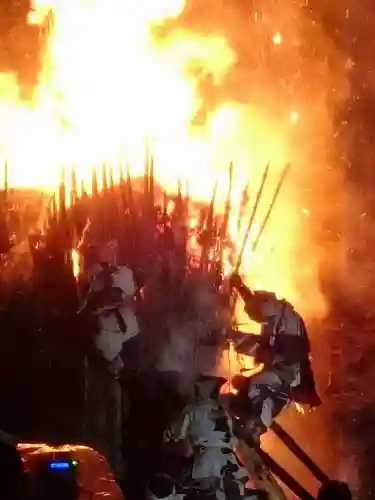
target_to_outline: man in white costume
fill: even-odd
[[[315,383],[310,361],[310,343],[304,321],[291,304],[285,300],[280,300],[273,293],[262,291],[252,291],[247,288],[239,276],[235,275],[231,280],[233,287],[237,289],[245,304],[245,310],[251,319],[261,324],[261,334],[257,336],[234,331],[228,336],[234,345],[237,352],[255,357],[256,362],[263,365],[263,370],[258,374],[248,379],[247,394],[259,419],[257,432],[261,432],[272,425],[273,421],[289,401],[293,400],[299,403],[311,405],[311,407],[318,406],[321,402],[315,388]],[[252,417],[248,423],[252,425],[257,424]]]
[[[236,500],[243,499],[245,494],[245,484],[248,479],[247,472],[240,463],[234,451],[237,441],[233,435],[231,418],[220,402],[219,395],[221,386],[227,381],[221,377],[201,375],[195,384],[196,392],[195,401],[187,406],[177,420],[170,426],[165,435],[167,442],[172,443],[187,441],[190,447],[193,460],[190,487],[218,500],[232,499]]]
[[[120,356],[123,344],[139,334],[139,327],[137,318],[134,311],[133,301],[136,290],[133,273],[128,267],[116,265],[117,244],[114,240],[98,250],[97,261],[90,270],[89,289],[82,307],[90,309],[97,319],[98,325],[98,332],[95,338],[95,345],[109,365],[110,369],[115,376],[119,375],[122,365]]]
[[[106,455],[118,478],[122,477],[123,470],[122,447],[122,423],[124,408],[124,400],[122,388],[119,381],[123,363],[121,357],[124,344],[139,334],[139,327],[137,318],[134,311],[134,296],[136,289],[132,270],[125,266],[116,266],[117,248],[117,241],[110,241],[92,248],[91,262],[86,261],[85,280],[88,286],[81,309],[90,317],[95,320],[94,350],[89,365],[89,386],[90,429],[89,433],[92,444],[97,446]]]

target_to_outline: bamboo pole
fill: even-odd
[[[274,475],[275,475],[291,490],[294,495],[301,500],[315,500],[313,496],[301,485],[279,464],[269,455],[263,450],[259,447],[256,447],[256,450],[259,455],[264,463]],[[253,446],[252,443],[246,443],[250,448]]]
[[[85,198],[87,195],[85,183],[85,182],[82,178],[81,183],[81,198]]]
[[[70,198],[70,202],[71,206],[75,206],[74,205],[77,201],[78,197],[77,186],[77,180],[76,171],[74,167],[73,166],[71,173],[71,181]]]
[[[4,166],[4,185],[3,189],[4,191],[4,202],[8,201],[7,200],[9,187],[9,172],[8,163],[7,159],[5,159]]]
[[[91,177],[92,185],[92,199],[96,202],[99,196],[98,182],[97,171],[95,167],[93,167],[92,170],[92,179]]]
[[[277,186],[272,199],[265,217],[262,223],[261,227],[255,240],[252,247],[252,251],[254,252],[256,251],[262,235],[264,231],[274,207],[283,185],[287,175],[290,169],[290,164],[286,164],[283,170],[281,175]]]
[[[207,216],[206,223],[203,230],[202,247],[200,263],[200,270],[203,274],[208,271],[209,257],[210,250],[212,246],[212,241],[214,226],[214,219],[215,203],[217,191],[217,183],[215,183],[211,200],[208,210]]]
[[[269,162],[265,168],[260,186],[258,190],[256,198],[247,228],[241,248],[237,261],[234,272],[236,273],[239,271],[242,261],[243,256],[247,243],[250,232],[254,222],[265,185],[268,176],[269,170]]]
[[[109,188],[112,194],[113,197],[114,195],[115,187],[114,174],[113,170],[113,166],[111,163],[108,167],[109,184]]]
[[[237,233],[240,234],[240,232],[242,224],[242,219],[244,216],[246,212],[246,210],[250,200],[249,191],[249,182],[245,187],[242,192],[242,196],[240,206],[237,222]]]
[[[149,197],[150,211],[154,209],[155,201],[155,176],[154,161],[153,156],[151,156],[150,161],[149,183]]]
[[[106,163],[103,163],[102,166],[101,170],[102,178],[102,193],[103,193],[107,192],[108,186],[108,167]]]
[[[59,214],[59,219],[63,221],[65,220],[66,216],[66,189],[65,178],[66,172],[64,167],[62,167],[61,170],[60,182],[59,187],[59,206],[58,210]]]
[[[277,436],[287,447],[306,467],[313,474],[315,478],[323,484],[329,483],[330,479],[314,461],[307,454],[281,425],[276,422],[273,422],[271,429]]]
[[[136,215],[136,208],[133,190],[132,180],[131,178],[130,169],[128,165],[126,169],[126,173],[127,179],[126,178],[127,196],[127,201],[129,212],[134,218]]]
[[[227,240],[231,208],[231,200],[233,181],[233,163],[231,162],[228,169],[229,183],[226,201],[225,205],[224,218],[221,228],[220,233],[220,239],[219,246],[220,244],[219,258],[219,262],[222,263],[225,244]]]
[[[150,184],[150,175],[149,156],[149,152],[148,141],[146,141],[145,156],[144,175],[143,182],[144,180],[143,200],[144,204],[143,211],[147,211],[148,209],[147,203],[148,199],[149,190]]]

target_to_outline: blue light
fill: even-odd
[[[49,468],[52,469],[64,470],[72,468],[71,467],[71,463],[69,462],[55,461],[57,462],[50,462],[49,464]]]

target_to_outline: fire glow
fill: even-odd
[[[272,165],[269,191],[249,239],[249,248],[255,240],[282,168],[287,162],[296,160],[291,146],[302,123],[308,123],[309,116],[302,99],[290,103],[290,108],[275,117],[257,102],[244,103],[225,96],[211,109],[200,93],[201,80],[209,76],[218,89],[238,62],[238,54],[223,32],[201,33],[197,30],[178,27],[164,36],[157,35],[160,28],[179,19],[186,6],[184,0],[144,0],[136,2],[125,0],[34,0],[28,19],[29,23],[47,29],[48,34],[39,81],[32,102],[20,102],[15,75],[0,72],[0,161],[7,161],[10,187],[32,187],[54,191],[60,179],[62,167],[76,170],[78,184],[90,183],[92,168],[104,164],[128,164],[132,175],[142,175],[144,166],[146,141],[155,160],[157,180],[169,191],[175,191],[178,179],[188,186],[190,195],[197,199],[207,200],[211,199],[213,186],[217,184],[217,208],[224,202],[228,186],[228,165],[233,161],[234,171],[230,233],[236,243],[241,245],[244,229],[236,227],[243,186],[252,185],[251,197],[257,189],[266,163]],[[266,234],[262,239],[262,253],[245,252],[244,266],[252,283],[273,290],[300,305],[302,295],[291,266],[295,253],[301,246],[298,234],[303,216],[303,206],[294,198],[279,203]],[[321,312],[324,305],[316,284],[314,261],[309,273],[309,307]],[[281,24],[279,33],[274,26],[269,28],[269,50],[281,51],[286,44],[287,32]],[[248,219],[247,212],[243,218],[245,227]]]

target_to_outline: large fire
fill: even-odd
[[[313,104],[306,104],[311,95],[297,96],[287,109],[275,117],[263,103],[235,101],[231,98],[219,99],[219,104],[210,107],[200,92],[201,81],[208,76],[218,88],[238,62],[236,50],[221,31],[203,34],[197,30],[179,27],[163,32],[163,27],[177,20],[187,6],[185,0],[35,0],[28,18],[29,23],[43,27],[48,33],[42,68],[32,102],[20,102],[15,76],[9,73],[0,74],[0,161],[7,162],[9,169],[9,185],[54,189],[59,181],[62,166],[75,169],[79,180],[90,181],[93,164],[126,162],[135,176],[143,171],[146,141],[155,159],[157,179],[168,189],[174,190],[178,180],[187,181],[191,195],[202,200],[211,198],[213,185],[218,182],[218,201],[223,203],[228,185],[228,166],[233,160],[234,172],[232,236],[240,243],[244,228],[237,234],[236,217],[243,187],[250,182],[252,196],[259,186],[264,167],[269,161],[271,173],[260,214],[249,241],[254,240],[283,166],[290,161],[295,169],[305,168],[301,161],[301,146],[296,144],[301,124],[311,121]],[[324,304],[317,285],[317,261],[309,244],[300,238],[311,212],[290,188],[279,202],[262,241],[261,252],[245,254],[246,269],[252,284],[274,290],[315,315],[322,312]],[[286,35],[281,30],[286,22],[269,29],[269,50],[282,50]],[[297,276],[293,262],[302,249],[305,259]],[[258,13],[249,8],[249,24],[258,20]],[[290,32],[294,44],[295,32]],[[247,214],[243,226],[247,224]]]

